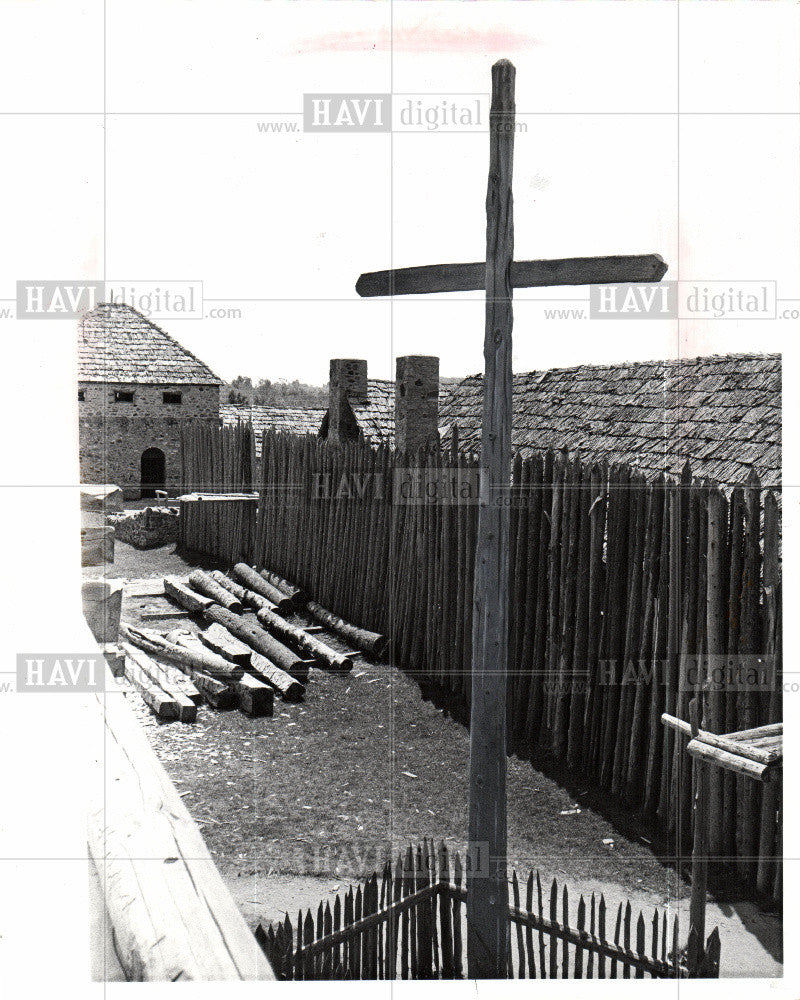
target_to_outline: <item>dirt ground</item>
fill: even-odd
[[[463,852],[467,833],[467,772],[469,741],[467,729],[422,698],[418,685],[398,669],[359,658],[350,675],[312,669],[304,702],[290,705],[276,700],[273,718],[251,719],[237,711],[221,712],[202,706],[195,724],[159,723],[135,694],[129,696],[154,748],[200,827],[225,879],[251,926],[312,906],[374,870],[408,844],[429,836]],[[534,869],[569,886],[571,895],[605,892],[607,903],[629,897],[635,906],[686,909],[688,886],[656,856],[648,839],[629,827],[625,832],[591,807],[591,789],[565,787],[524,761],[512,757],[508,763],[509,863],[522,874]],[[781,921],[750,903],[732,901],[709,905],[708,926],[720,925],[724,975],[780,976]],[[118,542],[115,565],[107,567],[108,575],[133,579],[190,573],[190,564],[167,547],[142,553]],[[126,596],[122,618],[133,622],[162,608],[167,617],[176,611],[165,598]],[[190,619],[145,620],[151,628],[194,627]],[[334,635],[322,634],[321,638],[342,650]]]

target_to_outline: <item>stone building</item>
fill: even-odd
[[[217,427],[220,419],[220,380],[206,365],[135,309],[123,304],[101,304],[81,317],[78,334],[78,391],[80,470],[82,483],[114,483],[122,489],[126,499],[153,496],[156,489],[178,490],[181,479],[181,426],[189,420],[206,422]]]

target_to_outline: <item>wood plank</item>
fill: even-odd
[[[106,892],[106,903],[113,927],[116,953],[130,981],[187,981],[274,980],[273,971],[224,884],[199,831],[122,696],[114,694],[110,677],[105,695],[98,695],[92,725],[99,729],[94,743],[106,750],[99,758],[88,816],[88,845]]]
[[[549,260],[515,261],[511,263],[511,288],[642,282],[659,282],[668,270],[667,265],[658,254],[566,258]],[[356,292],[363,297],[421,294],[484,290],[486,286],[486,266],[484,262],[436,264],[369,272],[361,275],[356,284]]]
[[[165,619],[181,619],[190,617],[190,612],[183,609],[172,609],[168,608],[162,611],[150,611],[140,612],[138,616],[142,621],[159,621]]]

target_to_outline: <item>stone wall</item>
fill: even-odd
[[[148,549],[162,546],[178,540],[178,523],[179,514],[177,508],[162,507],[148,507],[142,510],[134,511],[130,510],[108,515],[108,523],[113,526],[117,540],[125,542],[139,549]]]
[[[159,448],[165,455],[165,489],[173,491],[179,489],[181,476],[180,442],[182,425],[188,420],[199,420],[217,427],[219,422],[219,386],[150,385],[115,383],[79,383],[79,424],[81,481],[88,483],[113,483],[121,488],[126,498],[137,498],[141,492],[141,460],[143,452],[151,448]],[[115,391],[133,391],[133,402],[115,402]],[[164,403],[164,393],[181,393],[181,404]]]

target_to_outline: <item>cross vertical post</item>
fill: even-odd
[[[492,102],[490,116],[490,164],[486,205],[486,302],[484,347],[485,365],[480,471],[480,487],[473,606],[472,668],[469,787],[469,826],[470,866],[467,873],[467,953],[469,978],[507,978],[508,933],[507,834],[506,821],[506,703],[508,636],[510,511],[507,505],[510,489],[512,404],[512,305],[513,217],[512,176],[515,104],[514,99],[515,67],[507,60],[499,60],[492,68]]]
[[[509,603],[509,560],[512,400],[512,288],[661,281],[668,267],[658,254],[568,258],[514,262],[512,180],[515,115],[514,93],[515,67],[506,59],[492,66],[492,103],[490,115],[490,166],[487,199],[487,249],[485,262],[427,265],[362,273],[355,288],[362,297],[426,294],[486,289],[484,402],[480,470],[481,476],[473,603],[467,899],[467,927],[468,973],[470,978],[506,978],[509,953],[506,806],[506,705]]]

